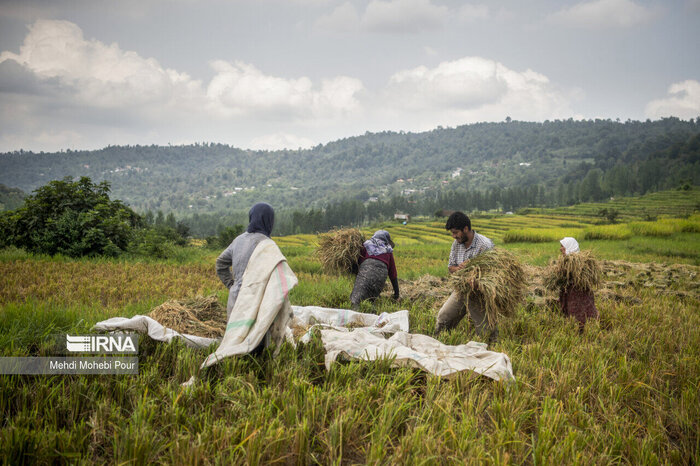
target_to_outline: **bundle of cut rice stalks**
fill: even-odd
[[[336,229],[324,234],[319,235],[318,248],[315,253],[321,263],[324,270],[328,273],[356,273],[357,269],[358,259],[365,239],[362,233],[358,229],[352,228]]]
[[[515,256],[507,250],[494,248],[468,261],[466,266],[450,276],[450,282],[454,290],[466,297],[467,302],[471,299],[477,299],[482,303],[490,326],[495,326],[500,317],[510,317],[515,311],[517,305],[523,301],[526,290],[526,283],[524,269]]]
[[[226,325],[226,308],[220,304],[215,294],[207,297],[198,296],[186,301],[168,301],[152,309],[148,316],[157,321],[162,325],[182,333],[212,338],[223,337]]]
[[[544,285],[551,290],[557,291],[563,288],[572,288],[584,291],[591,291],[596,289],[600,284],[602,280],[603,272],[602,264],[598,261],[590,251],[581,251],[579,252],[560,256],[551,262],[544,272]]]

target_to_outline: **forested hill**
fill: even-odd
[[[280,208],[295,209],[319,208],[342,199],[381,201],[396,196],[434,197],[457,190],[501,190],[505,188],[533,189],[540,201],[557,204],[580,200],[595,200],[607,195],[641,194],[651,191],[676,187],[682,183],[700,185],[700,118],[686,122],[675,118],[642,122],[635,121],[617,122],[609,120],[481,123],[417,133],[392,132],[372,133],[340,140],[306,150],[261,151],[243,150],[221,144],[207,143],[182,146],[112,146],[96,151],[68,151],[57,153],[35,153],[22,151],[0,154],[0,183],[29,192],[53,179],[88,176],[96,182],[106,180],[111,183],[112,197],[121,199],[139,211],[160,210],[185,214],[247,209],[253,201],[265,200]]]
[[[26,194],[20,190],[16,188],[11,188],[0,183],[0,211],[5,210],[13,210],[21,206],[24,202]]]

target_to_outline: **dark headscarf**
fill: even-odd
[[[274,220],[274,209],[268,203],[261,202],[252,206],[249,212],[249,224],[247,228],[247,232],[252,233],[261,233],[269,237],[273,228]]]

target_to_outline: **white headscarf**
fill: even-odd
[[[579,245],[577,241],[572,237],[566,237],[561,240],[560,241],[561,245],[564,246],[566,255],[573,253],[579,252]]]

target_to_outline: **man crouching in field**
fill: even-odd
[[[461,212],[455,212],[449,216],[445,228],[450,231],[454,239],[449,256],[448,269],[451,274],[463,268],[469,260],[494,247],[493,241],[471,229],[471,222],[468,216]],[[466,314],[467,308],[478,333],[483,337],[487,337],[490,343],[496,340],[498,332],[497,328],[493,328],[489,326],[482,303],[477,299],[470,299],[467,306],[467,299],[461,294],[454,291],[443,305],[437,315],[435,330],[436,337],[441,331],[454,328]]]

